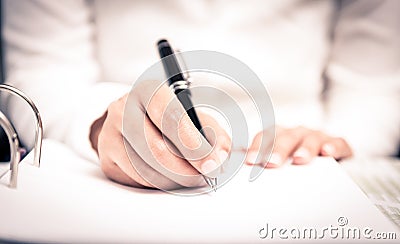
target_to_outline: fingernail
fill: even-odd
[[[308,149],[301,147],[303,148],[299,148],[293,155],[294,161],[294,163],[300,163],[298,164],[307,163],[310,159],[310,153]]]
[[[219,156],[220,163],[224,163],[228,157],[228,152],[227,152],[224,150],[220,150],[218,153],[218,158]]]
[[[327,154],[332,156],[334,154],[335,150],[334,146],[330,144],[325,144],[324,146],[323,144],[322,150]]]
[[[256,152],[249,152],[247,156],[247,160],[246,161],[250,164],[254,164],[252,165],[256,164],[256,160],[258,155]]]
[[[270,158],[268,162],[268,164],[273,164],[271,165],[269,166],[280,166],[282,163],[282,158],[279,154],[275,153],[273,153]]]
[[[305,148],[299,148],[294,154],[293,156],[295,157],[304,158],[309,158],[310,156],[310,155],[309,151]]]
[[[213,160],[208,160],[206,161],[202,164],[201,169],[203,174],[207,174],[217,169],[218,168],[218,164]]]

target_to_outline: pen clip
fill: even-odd
[[[187,82],[188,87],[189,89],[191,82],[192,84],[192,79],[189,72],[184,58],[182,54],[180,49],[176,49],[175,52],[177,59],[180,64],[180,65],[183,69],[182,71],[185,79]]]

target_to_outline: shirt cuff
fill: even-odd
[[[96,152],[92,147],[89,137],[90,133],[90,128],[94,121],[101,117],[108,108],[109,104],[121,97],[130,91],[131,87],[132,86],[115,83],[107,82],[101,82],[91,87],[80,100],[79,106],[77,106],[68,135],[67,134],[64,142],[82,157],[95,163],[100,163]]]

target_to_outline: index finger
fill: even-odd
[[[152,92],[148,89],[144,92],[142,91],[139,95],[139,102],[143,110],[154,124],[173,144],[179,152],[175,153],[181,154],[192,166],[201,173],[211,177],[215,177],[217,172],[216,171],[221,163],[217,153],[213,152],[213,148],[195,126],[177,97],[169,87],[163,84]]]

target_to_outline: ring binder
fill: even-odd
[[[19,141],[17,133],[11,123],[5,115],[0,111],[0,126],[2,126],[8,138],[10,146],[10,168],[11,174],[9,186],[11,188],[17,188],[18,167],[21,157],[21,150]],[[42,144],[43,134],[43,129],[41,117],[39,112],[36,106],[32,100],[20,90],[10,85],[4,84],[0,84],[0,91],[5,91],[22,99],[29,104],[35,115],[36,121],[35,141],[34,152],[34,156],[33,165],[40,168],[40,161]],[[1,179],[5,174],[5,173],[0,176]]]

